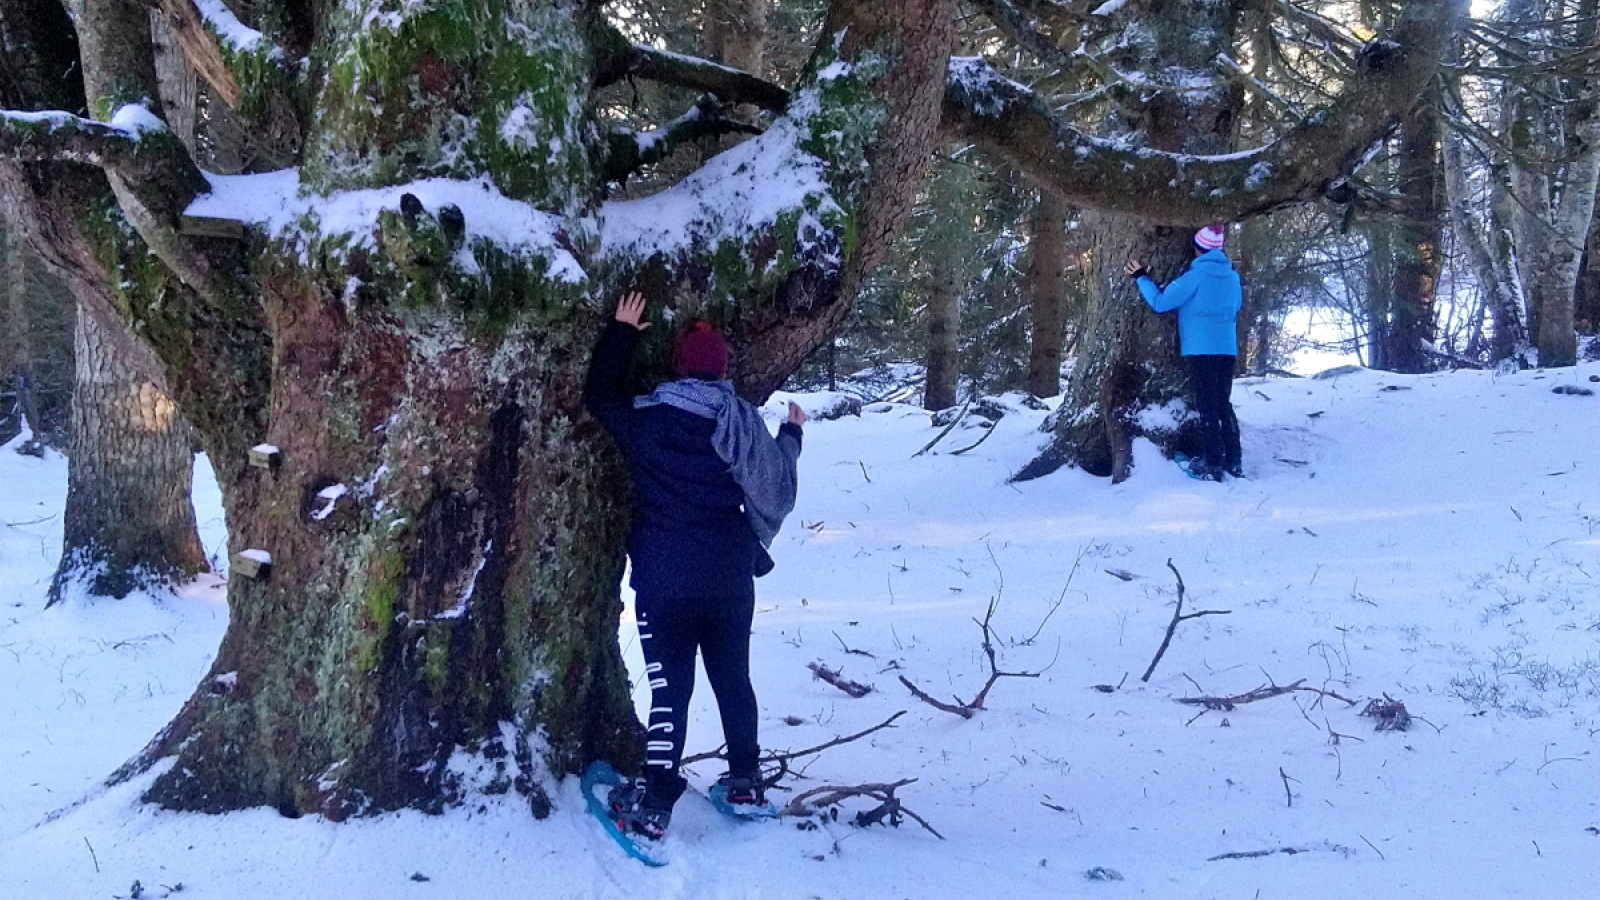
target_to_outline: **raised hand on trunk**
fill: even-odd
[[[619,302],[614,315],[616,321],[628,324],[641,331],[651,327],[651,322],[640,322],[647,302],[641,292],[631,291],[623,296]]]

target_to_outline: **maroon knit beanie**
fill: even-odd
[[[710,322],[696,319],[680,338],[676,348],[675,362],[678,373],[683,376],[715,380],[723,379],[727,373],[729,353],[725,340]]]

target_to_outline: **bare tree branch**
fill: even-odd
[[[814,676],[838,688],[854,698],[860,698],[873,691],[871,686],[847,679],[827,666],[817,662],[808,663],[808,668],[813,672]]]
[[[691,109],[659,129],[648,132],[616,131],[609,136],[608,152],[604,167],[604,177],[609,181],[622,182],[643,167],[660,161],[685,144],[705,138],[719,137],[732,133],[758,134],[762,129],[726,116],[722,103],[713,95],[708,94],[700,99]]]
[[[952,137],[975,141],[1026,174],[1040,186],[1068,202],[1131,215],[1147,222],[1184,225],[1248,216],[1319,197],[1327,187],[1353,171],[1364,151],[1383,135],[1395,115],[1413,105],[1438,66],[1454,21],[1442,0],[1421,0],[1405,5],[1392,37],[1367,43],[1342,93],[1329,107],[1313,113],[1273,143],[1249,152],[1219,156],[1188,156],[1119,145],[1090,136],[1064,124],[1035,92],[1000,76],[985,63],[972,57],[952,60],[941,124]]]
[[[998,669],[996,653],[994,649],[995,640],[991,626],[992,617],[997,609],[1004,584],[1002,571],[1000,589],[990,601],[984,619],[980,622],[973,620],[979,625],[982,632],[982,646],[988,661],[990,672],[988,680],[971,701],[964,702],[957,698],[955,704],[949,704],[932,697],[902,675],[899,679],[913,695],[936,708],[968,719],[972,718],[976,711],[983,710],[987,695],[998,680],[1004,677],[1037,678],[1040,673],[1022,672],[1003,672]]]
[[[883,722],[855,734],[837,738],[814,747],[803,750],[769,754],[761,758],[760,763],[783,763],[806,756],[816,754],[828,749],[858,740],[877,731],[890,727],[901,716],[905,714],[906,710],[900,710]],[[680,762],[684,765],[724,757],[723,747],[717,750],[686,757]]]
[[[1209,710],[1231,711],[1238,705],[1298,692],[1308,692],[1340,700],[1353,707],[1358,702],[1332,692],[1305,686],[1303,678],[1284,686],[1270,685],[1264,686],[1236,695],[1223,697],[1209,696],[1176,698],[1177,703],[1202,706]]]
[[[969,719],[975,714],[974,708],[969,705],[960,703],[959,698],[957,704],[949,704],[935,698],[923,691],[903,675],[898,678],[915,697],[941,710]]]
[[[1178,624],[1184,620],[1208,615],[1229,614],[1230,610],[1205,610],[1185,615],[1181,614],[1185,593],[1185,587],[1180,573],[1169,558],[1166,565],[1175,575],[1177,582],[1177,597],[1173,617],[1170,622],[1163,640],[1148,668],[1141,678],[1141,682],[1148,682],[1156,667],[1169,646]]]
[[[865,796],[880,802],[876,809],[857,814],[852,823],[862,827],[887,820],[889,824],[898,825],[900,815],[908,816],[942,841],[944,837],[919,816],[904,806],[894,793],[898,788],[917,782],[914,777],[891,783],[871,783],[852,786],[824,786],[815,788],[798,795],[779,811],[779,816],[809,816],[852,797]]]
[[[619,33],[614,33],[614,50],[597,61],[595,80],[596,86],[604,86],[632,76],[710,93],[729,103],[748,103],[769,111],[783,111],[791,98],[787,90],[743,71],[701,59],[659,50],[645,45],[627,42]]]
[[[0,156],[18,163],[65,162],[84,164],[104,169],[130,172],[141,166],[158,164],[158,160],[149,153],[141,154],[147,147],[136,134],[127,129],[58,111],[31,113],[0,111]]]

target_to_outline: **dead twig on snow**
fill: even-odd
[[[807,665],[816,678],[823,680],[843,691],[853,698],[861,698],[875,689],[871,686],[850,680],[820,663],[814,662]]]
[[[837,738],[814,747],[802,750],[768,754],[759,760],[762,765],[775,764],[782,766],[788,762],[798,758],[819,753],[827,749],[858,740],[875,732],[891,726],[907,710],[900,710],[883,722],[855,734]],[[682,758],[681,766],[712,759],[725,758],[725,744],[714,751],[705,752]]]
[[[955,706],[938,700],[920,689],[903,675],[898,679],[919,699],[939,709],[970,719],[976,711],[984,709],[987,695],[996,682],[1002,677],[1039,678],[1041,673],[1021,672],[1002,672],[998,668],[991,622],[1000,600],[1000,593],[990,600],[984,619],[980,622],[973,620],[979,625],[982,632],[982,647],[988,660],[990,675],[986,683],[970,702],[963,702],[957,697]]]
[[[850,786],[824,786],[812,789],[798,795],[779,811],[780,816],[811,816],[852,797],[868,797],[880,803],[873,809],[857,813],[850,821],[859,827],[885,823],[898,827],[902,816],[908,816],[942,841],[944,837],[922,818],[904,806],[894,793],[899,788],[913,783],[918,779],[910,778],[891,783],[873,783]]]
[[[1185,586],[1180,573],[1169,558],[1166,565],[1175,575],[1177,586],[1177,598],[1173,616],[1170,622],[1163,640],[1159,648],[1146,671],[1141,678],[1141,682],[1148,682],[1159,662],[1169,646],[1178,624],[1182,621],[1209,615],[1230,614],[1232,610],[1204,610],[1185,615],[1181,613],[1185,594]]]
[[[1264,857],[1277,854],[1293,855],[1310,851],[1305,849],[1290,847],[1273,849],[1225,853],[1207,859],[1207,861],[1216,861],[1230,859],[1244,859]]]
[[[836,632],[832,632],[840,644],[844,651],[848,654],[860,655],[875,659],[877,658],[874,654],[868,651],[850,648]]]
[[[857,740],[870,734],[890,726],[901,716],[905,715],[907,710],[900,710],[881,723],[852,735],[835,739],[815,747],[804,750],[773,754],[763,758],[761,762],[784,762],[805,756],[815,754],[827,749]]]

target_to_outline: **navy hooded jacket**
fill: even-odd
[[[585,403],[626,453],[635,486],[635,516],[627,544],[632,567],[630,583],[636,592],[661,597],[719,597],[747,595],[753,589],[752,578],[769,570],[772,564],[744,512],[744,494],[726,462],[717,453],[711,440],[717,421],[665,404],[636,407],[625,387],[624,375],[638,340],[639,331],[627,323],[609,322],[594,352],[585,391]],[[784,422],[779,439],[793,439],[797,449],[803,435],[799,426]]]

